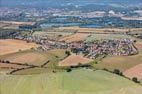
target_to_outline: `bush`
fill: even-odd
[[[132,80],[133,81],[136,83],[140,83],[137,78],[138,77],[133,77]]]
[[[3,60],[0,62],[5,63],[5,61]]]
[[[122,72],[119,73],[120,76],[124,76]]]
[[[95,64],[98,64],[97,60],[96,62],[95,60]]]
[[[118,69],[114,69],[114,72],[112,72],[118,75],[123,76],[124,76],[122,72]]]
[[[56,73],[56,71],[54,70],[51,72]]]
[[[120,75],[120,70],[118,69],[114,69],[113,73]]]
[[[56,56],[54,57],[59,58],[59,56]]]
[[[65,51],[65,53],[68,57],[69,56],[71,55],[70,51]]]
[[[69,68],[65,70],[68,72],[71,72],[72,70],[73,69]]]
[[[10,63],[10,61],[5,61],[5,63]]]
[[[105,68],[102,70],[108,71],[109,71],[109,70]]]

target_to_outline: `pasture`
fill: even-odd
[[[131,81],[117,75],[109,73],[110,72],[100,71],[102,70],[93,71],[85,69],[79,69],[77,70],[73,70],[73,71],[69,73],[65,72],[52,73],[36,75],[12,75],[1,78],[0,83],[0,90],[1,94],[44,94],[141,94],[142,90],[142,87],[139,85]]]

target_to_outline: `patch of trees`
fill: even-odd
[[[78,63],[78,65],[70,66],[70,68],[91,68],[92,66],[88,64],[84,64]]]
[[[49,60],[47,61],[43,64],[40,66],[43,67],[49,63],[51,61]]]
[[[10,63],[10,61],[6,60],[0,60],[1,63]]]
[[[11,62],[7,60],[0,60],[0,63],[4,63],[11,64],[19,65],[26,66],[35,67],[39,67],[34,65],[31,64],[31,65],[27,63],[23,64],[21,63],[17,63]]]
[[[32,66],[31,67],[25,68],[19,68],[14,70],[9,73],[12,74],[18,71],[27,69],[34,68],[36,67]]]

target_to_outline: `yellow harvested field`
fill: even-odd
[[[29,64],[36,65],[40,65],[44,63],[49,59],[47,58],[45,53],[37,52],[39,51],[25,50],[27,51],[23,51],[15,53],[4,55],[0,57],[1,60],[7,60],[13,63],[26,64],[26,63]]]
[[[26,63],[33,64],[33,62],[37,62],[39,60],[44,60],[45,58],[43,55],[35,53],[26,53],[28,54],[23,54],[15,56],[12,56],[6,59],[10,60],[8,61],[19,63],[24,63],[22,64]]]
[[[34,43],[28,43],[25,41],[20,40],[8,39],[3,39],[1,40],[0,41],[0,55],[3,55],[11,53],[18,52],[20,50],[26,50],[32,48],[38,47],[39,46]]]
[[[67,36],[59,40],[60,41],[64,41],[68,43],[82,41],[83,40],[88,36],[90,35],[88,34],[76,33],[76,34],[69,36]]]
[[[59,29],[64,30],[64,29],[67,30],[77,30],[79,32],[98,32],[96,33],[100,32],[98,33],[104,33],[104,31],[108,31],[121,32],[125,32],[129,31],[129,29],[123,28],[81,28],[77,26],[72,26],[74,27],[59,27]],[[142,31],[142,28],[131,28],[131,31]]]
[[[24,22],[12,21],[0,21],[0,23],[9,24],[22,25],[34,25],[36,23],[34,22]]]
[[[94,60],[90,59],[84,57],[80,55],[77,55],[73,54],[63,60],[59,62],[59,64],[57,65],[62,66],[74,66],[80,64],[86,64]]]
[[[142,17],[120,17],[124,20],[142,20]]]
[[[130,78],[137,77],[138,79],[142,79],[142,64],[139,64],[127,70],[123,73],[124,75]]]

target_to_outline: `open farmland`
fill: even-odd
[[[73,26],[75,27],[59,27],[59,29],[64,30],[77,30],[78,34],[80,32],[90,32],[103,33],[107,31],[120,32],[125,32],[129,31],[129,29],[123,28],[81,28],[77,26]],[[131,30],[130,28],[131,32],[140,31],[142,31],[142,28],[131,28]]]
[[[7,60],[14,63],[25,64],[25,63],[33,65],[37,65],[38,66],[43,64],[49,60],[54,59],[55,56],[58,56],[60,59],[60,57],[64,57],[65,56],[65,52],[64,50],[60,50],[56,49],[58,50],[52,50],[45,52],[33,50],[28,50],[15,53],[5,55],[1,56],[0,57],[1,60]]]
[[[142,17],[120,17],[124,20],[142,20]]]
[[[137,77],[139,78],[137,79],[142,79],[141,77],[142,69],[141,71],[142,66],[141,68],[142,60],[142,41],[138,39],[137,38],[137,42],[134,44],[137,49],[138,49],[139,53],[137,55],[127,56],[116,56],[108,57],[104,58],[101,62],[96,65],[95,64],[96,68],[102,69],[105,68],[112,71],[115,69],[118,69],[123,72],[123,74],[127,76],[128,77],[132,78],[136,76]]]
[[[35,47],[39,46],[34,43],[28,43],[25,41],[20,40],[8,39],[3,39],[1,40],[0,41],[0,55],[3,55],[11,53],[18,52],[20,50],[25,50],[33,48],[37,48]]]
[[[19,63],[24,64],[26,63],[36,65],[40,65],[41,64],[47,60],[46,53],[45,55],[41,52],[29,50],[28,51],[24,51],[10,54],[2,56],[1,55],[1,60],[7,60],[11,62]]]
[[[49,32],[43,31],[45,32],[35,32],[34,31],[33,36],[40,37],[45,38],[43,37],[47,38],[48,36],[49,39],[53,39],[54,37],[54,41],[56,39],[57,40],[62,38],[68,36],[72,35],[72,33],[66,32],[57,32],[47,31]]]
[[[13,70],[24,68],[24,69],[18,71],[17,70],[15,74],[35,74],[44,73],[44,72],[46,73],[50,71],[50,72],[53,71],[58,64],[58,63],[61,59],[66,57],[65,50],[59,49],[53,49],[55,50],[50,50],[45,52],[33,50],[27,50],[15,53],[4,55],[0,56],[0,60],[4,61],[8,61],[11,63],[4,63],[0,62],[0,69],[1,71],[5,71],[6,69],[7,73],[9,73]],[[36,68],[33,67],[33,68],[30,66],[36,66]],[[32,68],[29,68],[30,67]]]
[[[76,42],[84,40],[88,35],[89,37],[89,34],[76,33],[76,34],[65,37],[59,40],[60,41],[65,41],[67,43]]]
[[[94,34],[90,36],[88,36],[85,40],[85,42],[92,42],[96,40],[100,40],[107,39],[108,41],[108,39],[112,40],[116,40],[123,39],[130,38],[130,37],[126,35],[123,35],[119,34],[121,35],[117,34]]]
[[[108,57],[104,58],[101,62],[96,65],[97,68],[101,68],[101,69],[105,68],[111,70],[118,69],[122,71],[125,71],[130,68],[138,64],[141,64],[142,62],[142,57],[141,59],[142,55],[142,54],[137,54],[139,55],[129,56],[122,56]]]
[[[74,66],[80,64],[86,64],[91,62],[92,60],[84,57],[80,55],[77,55],[73,54],[63,60],[59,62],[59,66]]]
[[[1,63],[0,64],[0,73],[2,71],[6,73],[8,73],[12,71],[13,70],[20,68],[27,68],[28,66],[19,65],[13,64]]]
[[[0,21],[0,23],[6,24],[10,24],[23,25],[32,25],[36,23],[34,22],[24,22],[12,21]]]
[[[11,21],[0,21],[0,28],[5,29],[18,29],[20,25],[34,25],[36,23],[34,22],[25,22]]]
[[[138,79],[142,79],[142,64],[139,64],[129,69],[124,72],[124,75],[130,78],[137,77]]]
[[[36,75],[12,75],[4,78],[0,80],[0,86],[1,90],[1,94],[40,94],[38,93],[43,94],[115,94],[141,94],[142,90],[142,87],[124,78],[107,72],[99,70],[97,71],[92,71],[84,69],[80,69],[78,70],[73,70],[73,71],[69,73],[65,72],[53,73],[44,74]]]
[[[6,23],[0,22],[0,28],[3,29],[18,29],[19,25],[17,24]]]

